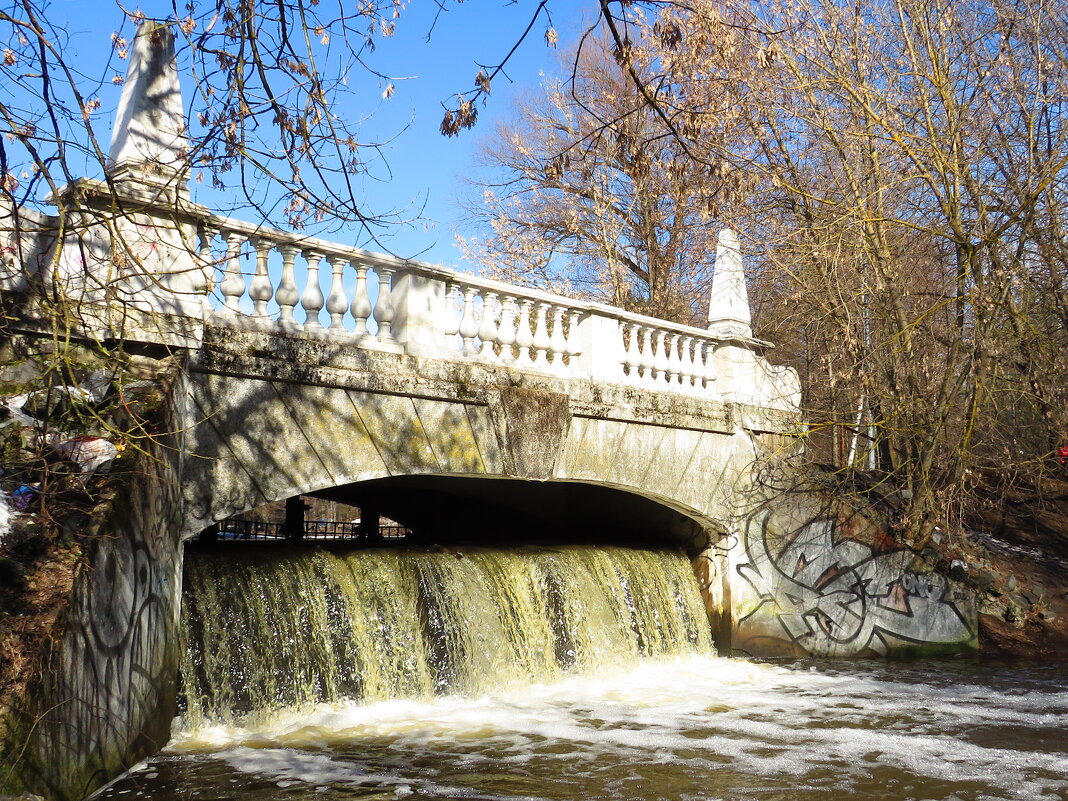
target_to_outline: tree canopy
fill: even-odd
[[[811,425],[809,455],[841,469],[864,469],[908,500],[900,519],[905,538],[922,544],[938,525],[987,501],[990,477],[1048,476],[1065,433],[1065,270],[1064,204],[1068,179],[1064,105],[1068,80],[1068,9],[1057,3],[885,0],[853,6],[828,0],[746,2],[696,0],[602,5],[608,57],[592,68],[585,48],[570,78],[550,85],[486,151],[498,170],[488,182],[488,264],[535,264],[528,254],[565,253],[540,279],[596,282],[618,302],[619,242],[637,238],[646,255],[666,241],[630,181],[589,181],[591,152],[603,162],[623,151],[630,163],[666,177],[649,191],[660,203],[657,225],[671,221],[672,180],[711,220],[683,216],[691,233],[720,223],[738,228],[750,253],[758,334],[780,344],[782,353],[802,371]],[[701,302],[693,273],[710,267],[698,247],[671,268],[672,288],[692,305]],[[578,249],[560,219],[611,247]],[[626,274],[651,298],[658,292],[645,265]],[[601,214],[590,214],[594,188]]]

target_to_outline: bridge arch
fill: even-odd
[[[597,527],[617,529],[620,541],[680,545],[694,556],[727,532],[739,492],[748,487],[755,451],[752,437],[732,426],[724,404],[705,402],[698,407],[637,412],[610,398],[599,399],[615,413],[601,415],[581,390],[601,389],[572,380],[566,390],[550,379],[520,387],[504,384],[496,372],[471,364],[463,380],[437,384],[436,398],[392,391],[389,373],[350,376],[350,386],[282,380],[232,366],[227,373],[189,371],[185,377],[184,537],[190,537],[212,523],[273,501],[310,493],[361,507],[371,504],[390,517],[434,537],[455,539],[466,532],[484,540],[494,538],[486,521],[509,520],[513,525],[513,541],[544,539],[546,526],[591,535]],[[412,365],[400,365],[410,377]]]
[[[681,548],[693,559],[720,541],[727,531],[721,522],[709,519],[697,511],[633,489],[587,481],[533,481],[495,475],[412,474],[376,478],[298,493],[359,508],[366,514],[387,517],[412,531],[405,543],[502,546],[525,544],[552,545],[573,543]]]

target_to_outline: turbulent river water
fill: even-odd
[[[882,800],[1068,799],[1068,670],[1061,666],[984,664],[975,661],[894,663],[805,661],[773,662],[717,657],[699,625],[700,601],[683,556],[609,549],[561,549],[523,553],[362,557],[314,554],[276,559],[192,560],[187,577],[186,708],[166,749],[103,789],[97,799],[338,799],[679,799],[878,799]],[[318,627],[309,646],[307,628]]]

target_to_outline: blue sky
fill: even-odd
[[[359,119],[373,113],[361,130],[385,138],[399,132],[387,152],[388,180],[367,182],[365,189],[369,208],[376,213],[399,211],[410,217],[421,213],[422,219],[406,227],[388,230],[381,240],[395,254],[460,267],[460,254],[454,243],[454,232],[460,224],[458,200],[463,191],[463,178],[472,172],[479,141],[492,133],[495,120],[510,115],[514,98],[539,86],[543,75],[559,71],[559,55],[595,14],[593,0],[557,0],[548,5],[561,40],[557,51],[543,44],[544,23],[539,22],[510,62],[507,71],[512,83],[500,76],[494,83],[489,105],[480,109],[478,126],[453,138],[442,137],[438,129],[443,113],[442,102],[472,86],[480,63],[492,65],[502,60],[529,21],[537,3],[532,0],[472,0],[451,4],[439,17],[427,42],[436,7],[434,0],[411,0],[398,21],[395,37],[380,40],[372,61],[377,70],[397,78],[393,97],[383,101],[377,79],[368,79],[365,104],[339,111]],[[51,18],[66,21],[71,40],[65,52],[89,75],[98,77],[106,73],[105,63],[110,54],[110,35],[122,25],[122,12],[111,0],[57,0],[48,7]],[[110,135],[110,119],[120,91],[108,85],[101,97],[100,133]],[[138,7],[149,16],[167,17],[170,3],[147,0]],[[368,247],[366,237],[354,230],[331,233],[331,239]],[[196,200],[213,207],[211,190],[193,185]],[[380,168],[373,171],[384,178],[387,170]],[[192,91],[184,78],[183,91]],[[133,33],[128,22],[122,32]],[[125,65],[112,59],[121,72]]]

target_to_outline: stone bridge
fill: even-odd
[[[71,613],[73,638],[39,702],[42,709],[56,696],[81,698],[78,727],[40,724],[39,743],[26,756],[53,771],[62,745],[63,787],[112,773],[166,731],[161,721],[173,707],[174,640],[180,602],[182,543],[215,522],[272,501],[310,493],[382,512],[432,541],[530,542],[582,539],[684,547],[693,560],[720,648],[767,654],[872,655],[926,644],[972,645],[975,637],[974,609],[944,578],[917,567],[912,554],[898,547],[876,547],[870,520],[798,488],[785,457],[797,452],[802,423],[797,375],[768,361],[771,345],[753,337],[739,242],[731,230],[720,235],[706,328],[680,325],[615,308],[221,217],[188,200],[180,91],[169,37],[137,36],[111,148],[107,182],[83,180],[57,196],[64,218],[0,207],[7,259],[0,267],[0,289],[27,300],[27,333],[35,332],[34,292],[49,286],[79,309],[79,335],[180,357],[181,368],[169,396],[172,431],[130,497],[114,539],[101,545]],[[68,731],[102,730],[89,753]],[[92,677],[79,666],[106,663]]]
[[[298,324],[291,306],[254,312],[258,285],[259,302],[297,295],[285,286],[294,255],[281,234],[259,231],[249,246],[265,274],[250,277],[251,304],[235,294],[230,305],[209,313],[188,356],[182,382],[184,537],[213,522],[277,499],[313,492],[377,509],[429,536],[472,534],[479,528],[615,530],[619,539],[686,542],[693,551],[706,532],[722,533],[737,514],[736,504],[761,436],[797,434],[798,386],[791,370],[769,366],[762,354],[769,346],[752,338],[743,322],[749,309],[736,307],[733,320],[715,320],[711,330],[681,326],[594,304],[499,283],[426,264],[405,263],[320,242],[299,250],[310,283]],[[333,327],[319,324],[314,263],[321,256],[334,266]],[[719,264],[739,264],[732,233],[724,233]],[[270,276],[269,264],[281,252],[279,278]],[[356,274],[347,294],[342,269]],[[221,285],[244,281],[234,269]],[[223,226],[226,242],[240,239]]]

